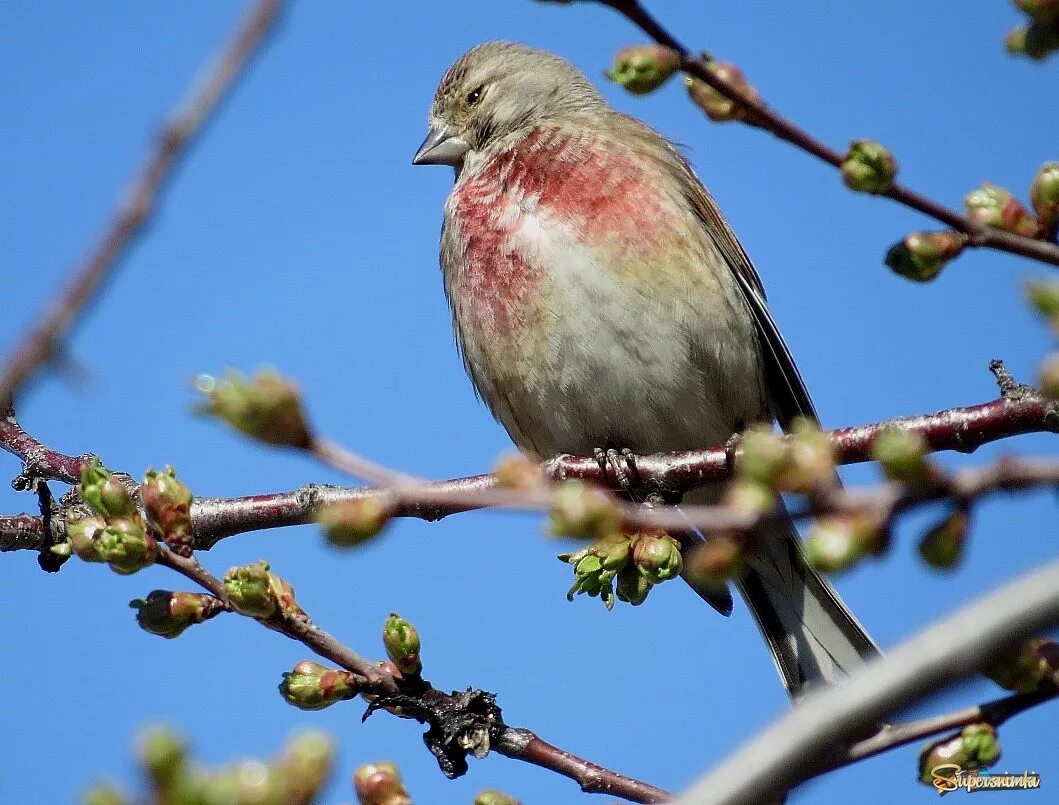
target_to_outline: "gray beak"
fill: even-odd
[[[455,133],[443,126],[432,125],[427,135],[414,156],[412,161],[412,165],[447,165],[456,167],[469,149],[469,144]]]

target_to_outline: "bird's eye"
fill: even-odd
[[[469,106],[473,106],[480,102],[484,92],[484,84],[471,91],[467,96],[466,100]]]

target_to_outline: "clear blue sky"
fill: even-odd
[[[475,399],[453,346],[437,263],[437,235],[450,172],[410,166],[437,79],[459,52],[487,38],[513,38],[559,52],[599,79],[613,51],[644,37],[601,6],[450,0],[430,4],[301,2],[178,175],[157,219],[75,335],[70,356],[84,368],[78,383],[51,377],[22,402],[22,422],[49,444],[72,453],[98,451],[107,465],[133,472],[170,462],[200,495],[247,494],[344,479],[303,458],[259,448],[189,413],[190,377],[226,366],[276,365],[301,383],[321,431],[380,461],[436,478],[484,471],[510,447],[507,437]],[[296,586],[301,602],[320,624],[363,653],[378,655],[381,621],[396,609],[420,627],[428,677],[441,687],[497,690],[507,718],[574,752],[665,787],[679,789],[787,708],[778,679],[742,606],[727,621],[706,610],[678,583],[663,586],[639,609],[563,599],[569,576],[536,518],[482,513],[430,523],[401,522],[378,542],[354,554],[331,551],[311,526],[230,539],[201,558],[215,573],[265,556]],[[349,775],[357,763],[386,757],[398,762],[420,802],[467,802],[483,786],[506,788],[529,803],[576,800],[577,790],[562,778],[496,756],[474,763],[464,780],[446,782],[421,744],[418,725],[381,715],[361,726],[357,704],[306,714],[285,706],[274,687],[306,650],[237,617],[222,617],[169,642],[138,631],[126,601],[180,581],[161,568],[126,578],[72,560],[57,576],[43,576],[30,553],[0,557],[1,801],[66,802],[99,774],[131,781],[130,742],[139,726],[162,719],[186,733],[206,761],[269,754],[298,726],[324,727],[341,741],[341,768],[328,801],[350,800]],[[760,268],[775,312],[827,425],[855,424],[994,398],[987,360],[1002,356],[1020,377],[1029,378],[1050,343],[1021,300],[1021,281],[1050,270],[1004,254],[968,253],[929,287],[903,282],[880,264],[889,243],[932,222],[889,202],[847,193],[835,173],[761,132],[706,122],[675,82],[646,100],[603,86],[611,101],[683,144]],[[983,179],[1024,192],[1037,166],[1056,153],[1056,107],[1047,103],[1059,64],[1008,59],[1000,42],[1019,16],[1001,1],[967,7],[902,0],[879,3],[655,2],[650,4],[687,42],[739,62],[769,102],[839,148],[855,137],[873,136],[893,148],[908,183],[953,206]],[[4,278],[0,340],[5,352],[96,234],[166,111],[232,27],[242,2],[165,4],[0,4],[0,266]],[[1055,498],[992,501],[977,518],[966,565],[941,577],[915,561],[916,518],[900,529],[891,554],[837,581],[845,597],[883,646],[892,646],[924,624],[1055,554]],[[914,782],[916,750],[908,747],[807,786],[793,801],[885,803],[936,797]],[[1018,718],[1002,730],[1006,769],[1042,771],[1046,787],[1059,783],[1054,705]],[[952,467],[1011,451],[1055,452],[1055,439],[1035,437],[944,460]],[[974,682],[930,705],[947,709],[998,696],[991,683]],[[3,485],[0,512],[32,510],[34,502]],[[866,466],[845,473],[850,482],[872,482],[876,471]],[[0,456],[7,477],[19,467]]]

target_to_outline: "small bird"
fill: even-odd
[[[612,108],[585,75],[559,56],[518,44],[497,41],[478,45],[460,57],[442,77],[429,114],[429,131],[412,164],[454,166],[456,183],[445,204],[440,260],[458,346],[475,389],[521,450],[536,458],[619,449],[641,454],[699,448],[723,443],[750,424],[777,420],[785,429],[797,415],[817,418],[809,395],[769,311],[758,274],[712,198],[678,150],[650,127]],[[765,638],[789,694],[795,698],[811,685],[834,681],[880,652],[829,584],[806,563],[792,524],[759,539],[737,584]],[[697,591],[727,615],[732,602]],[[717,500],[718,489],[706,489],[688,500]]]

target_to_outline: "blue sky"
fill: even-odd
[[[436,81],[459,52],[487,38],[516,39],[561,53],[600,80],[612,52],[644,37],[598,4],[550,5],[531,2],[321,3],[295,4],[280,32],[176,177],[156,220],[77,331],[69,355],[81,368],[73,381],[51,376],[21,403],[21,419],[39,438],[68,453],[98,451],[107,465],[139,474],[149,465],[173,464],[196,492],[220,497],[345,480],[304,458],[257,447],[189,413],[190,379],[198,372],[273,364],[300,382],[320,430],[377,460],[434,478],[484,472],[510,445],[474,395],[453,347],[437,263],[437,235],[450,172],[411,167]],[[727,621],[702,608],[679,583],[663,586],[639,609],[563,599],[569,578],[535,517],[481,513],[434,523],[400,522],[382,540],[351,554],[328,549],[315,528],[286,529],[232,538],[201,558],[215,573],[265,557],[292,582],[315,620],[362,653],[381,655],[378,632],[391,609],[415,621],[424,638],[427,676],[440,687],[496,690],[508,719],[565,748],[663,787],[679,789],[787,708],[779,682],[743,607]],[[168,642],[137,630],[127,600],[180,582],[161,568],[126,578],[72,560],[58,575],[43,576],[29,553],[0,559],[0,676],[7,692],[0,716],[0,800],[68,802],[94,777],[135,778],[129,748],[137,728],[162,719],[185,733],[206,762],[272,753],[297,727],[325,728],[340,740],[341,768],[327,801],[350,800],[349,773],[361,761],[392,758],[422,802],[468,802],[481,787],[501,787],[531,802],[575,800],[572,783],[499,756],[475,763],[462,781],[446,782],[421,744],[417,725],[380,715],[361,726],[357,704],[306,714],[285,706],[274,687],[306,650],[241,619],[224,616]],[[1051,270],[1008,255],[969,252],[928,287],[902,281],[880,264],[889,243],[932,222],[890,202],[847,193],[836,173],[759,131],[705,121],[676,81],[652,97],[636,98],[604,85],[612,102],[683,144],[761,270],[773,308],[827,425],[853,424],[993,399],[988,359],[999,356],[1028,380],[1050,343],[1021,300],[1021,282]],[[1000,43],[1019,16],[1004,2],[976,3],[973,11],[906,0],[876,3],[657,2],[650,5],[686,42],[738,62],[769,102],[836,147],[869,135],[894,149],[905,181],[952,206],[984,179],[1024,192],[1040,162],[1056,158],[1056,110],[1044,100],[1058,68],[1007,58]],[[230,30],[242,3],[0,4],[0,264],[4,279],[0,339],[4,354],[96,235],[168,108]],[[1055,498],[990,501],[977,518],[966,565],[942,577],[916,563],[913,544],[926,515],[905,522],[890,555],[837,580],[843,595],[884,647],[1055,553]],[[805,786],[796,803],[927,801],[935,794],[913,782],[916,752],[911,746]],[[1059,777],[1053,746],[1055,709],[1046,706],[1004,727],[1002,768]],[[1055,438],[1027,437],[943,461],[954,467],[1014,450],[1055,453]],[[980,680],[930,703],[931,712],[993,698],[1001,691]],[[3,485],[0,512],[32,510],[34,502]],[[845,472],[849,482],[871,482],[877,472],[864,466]]]

